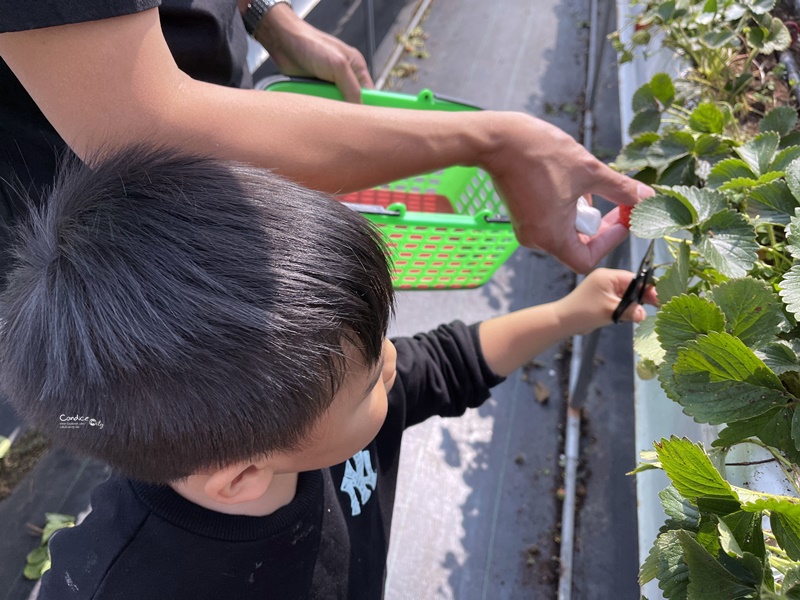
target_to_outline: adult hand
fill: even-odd
[[[285,75],[313,77],[335,83],[347,102],[361,103],[361,88],[373,88],[374,84],[371,78],[364,58],[359,51],[336,38],[315,28],[299,18],[287,4],[281,2],[268,11],[255,35],[256,39],[265,47],[280,70]]]
[[[493,151],[482,165],[492,176],[498,190],[508,206],[516,235],[522,245],[539,248],[551,254],[577,272],[586,273],[627,236],[629,230],[618,222],[618,210],[613,210],[605,215],[597,234],[593,236],[580,235],[574,228],[578,197],[597,194],[613,202],[631,206],[654,193],[652,189],[607,167],[562,130],[541,120],[519,113],[498,113],[499,122]]]

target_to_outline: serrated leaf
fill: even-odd
[[[682,242],[678,247],[678,252],[674,262],[658,280],[656,283],[656,290],[659,301],[662,305],[668,302],[675,297],[685,293],[688,287],[690,262],[690,247],[688,242]]]
[[[663,361],[664,355],[664,351],[661,347],[655,332],[655,315],[650,315],[643,321],[637,324],[634,333],[633,343],[635,352],[642,358],[651,360],[657,365]]]
[[[710,102],[701,102],[692,112],[689,119],[689,126],[694,130],[701,133],[718,134],[722,133],[724,126],[724,119],[722,111],[714,104]]]
[[[795,259],[800,259],[800,209],[796,209],[794,214],[790,220],[789,226],[785,229],[786,235],[786,248],[790,254]]]
[[[660,172],[657,183],[666,186],[689,185],[696,185],[698,182],[696,171],[696,160],[693,155],[689,155],[676,160]]]
[[[744,277],[752,268],[757,258],[758,246],[755,240],[755,231],[744,215],[732,210],[724,210],[715,214],[701,224],[695,237],[694,244],[702,256],[718,271],[724,275],[731,278]]]
[[[781,302],[777,295],[763,283],[751,278],[729,280],[712,289],[709,295],[711,300],[722,310],[726,320],[726,330],[753,350],[759,349],[775,339],[779,326],[783,319]]]
[[[632,107],[635,114],[646,110],[658,109],[658,107],[654,93],[650,83],[646,83],[637,89],[634,94],[632,100]]]
[[[676,186],[670,187],[660,186],[656,186],[656,190],[662,194],[674,197],[680,200],[691,212],[695,223],[701,222],[707,219],[713,215],[727,208],[727,202],[724,195],[719,192],[710,189],[685,186]]]
[[[726,7],[724,14],[724,21],[735,21],[739,19],[747,13],[747,9],[741,4],[737,3],[734,3]]]
[[[741,557],[744,552],[749,552],[763,561],[766,556],[766,551],[761,523],[761,511],[755,512],[738,511],[720,517],[720,530],[722,543],[722,529],[726,528],[735,541],[739,551],[736,555]]]
[[[735,537],[725,522],[721,520],[717,523],[719,540],[722,551],[731,556],[742,557],[743,553]]]
[[[767,223],[787,225],[800,204],[791,192],[786,182],[781,180],[754,187],[748,194],[748,214],[757,216]]]
[[[658,131],[661,121],[661,113],[657,108],[640,111],[635,114],[628,128],[628,134],[632,137],[647,132],[653,132]]]
[[[667,0],[666,2],[660,3],[657,7],[656,11],[659,16],[665,22],[670,20],[675,12],[676,4],[675,0]]]
[[[753,13],[758,14],[764,14],[770,12],[775,6],[777,0],[747,0],[745,3],[750,9]]]
[[[675,90],[671,77],[665,73],[657,73],[652,78],[650,82],[650,87],[654,96],[665,108],[670,106],[674,100]]]
[[[773,131],[782,137],[785,136],[792,131],[797,121],[797,112],[793,107],[787,106],[778,106],[768,112],[759,124],[759,131],[762,133],[769,131]]]
[[[708,161],[712,165],[727,157],[731,151],[730,145],[725,141],[716,136],[709,134],[703,134],[697,138],[693,152],[696,157],[702,160]]]
[[[784,174],[784,175],[790,164],[800,156],[800,146],[792,145],[779,150],[770,166],[770,171]]]
[[[707,552],[713,556],[717,556],[721,550],[719,527],[719,519],[716,514],[711,513],[701,512],[700,523],[695,539]]]
[[[772,371],[779,375],[786,372],[800,371],[800,361],[797,353],[787,342],[779,340],[771,343],[760,350],[757,354]]]
[[[792,146],[800,146],[800,131],[795,131],[791,132],[785,136],[781,138],[781,143],[780,148],[786,148]]]
[[[770,522],[773,534],[778,544],[788,555],[794,561],[800,560],[800,521],[796,514],[776,510],[772,510],[770,514]]]
[[[637,137],[624,148],[616,160],[614,166],[621,171],[627,171],[640,169],[650,165],[648,154],[652,144],[661,139],[658,133],[651,132],[643,134]]]
[[[661,346],[674,355],[677,353],[678,348],[695,339],[699,336],[713,331],[718,332],[724,331],[725,325],[724,315],[720,309],[710,301],[695,295],[682,295],[671,299],[668,303],[664,304],[656,316],[656,332]]]
[[[640,572],[639,583],[643,585],[657,576],[658,586],[663,592],[664,597],[668,600],[687,600],[687,591],[689,576],[688,568],[683,560],[683,551],[677,531],[669,531],[658,536]]]
[[[685,438],[680,438],[673,436],[669,439],[662,439],[654,444],[658,456],[664,470],[675,488],[682,496],[691,501],[695,501],[699,497],[712,497],[730,499],[738,502],[738,498],[728,482],[724,480],[714,467],[705,451],[700,444],[696,444]]]
[[[658,238],[689,227],[694,223],[694,218],[686,204],[679,199],[665,194],[657,194],[641,201],[631,215],[631,230],[637,235],[644,238]]]
[[[778,147],[780,140],[780,136],[774,132],[767,132],[757,136],[743,145],[734,150],[753,172],[758,176],[768,171],[769,166],[772,162]]]
[[[730,600],[740,598],[756,598],[757,582],[750,580],[741,579],[742,573],[749,572],[744,569],[735,575],[725,568],[685,531],[680,531],[678,535],[684,552],[684,558],[689,570],[688,598],[692,599],[713,600]]]
[[[797,317],[800,317],[800,264],[795,264],[784,276],[780,284],[781,289],[779,293],[788,311]]]
[[[787,595],[787,593],[793,590],[800,591],[800,566],[796,566],[786,571],[782,586],[782,591],[783,595]]]
[[[710,48],[715,49],[721,48],[728,45],[736,39],[736,32],[723,29],[714,29],[701,35],[700,40],[702,44]]]
[[[785,50],[791,43],[791,35],[786,27],[780,19],[776,17],[772,17],[767,28],[751,28],[750,33],[755,35],[748,35],[748,41],[754,40],[751,44],[754,48],[758,48],[762,54],[771,54],[774,52]]]
[[[695,146],[695,142],[693,137],[689,132],[674,131],[666,134],[657,142],[652,145],[649,154],[650,164],[658,170],[662,171],[679,159],[689,156],[692,152]]]
[[[756,417],[731,423],[719,432],[718,439],[711,444],[715,447],[729,447],[741,441],[751,438],[758,438],[764,443],[783,452],[791,461],[796,462],[800,455],[796,450],[791,435],[791,426],[793,410],[787,407],[770,410]]]
[[[739,191],[748,190],[759,185],[759,180],[750,178],[734,178],[721,185],[718,189],[722,191]]]
[[[755,417],[777,407],[782,407],[792,398],[784,389],[778,377],[748,348],[738,339],[726,333],[710,332],[678,349],[677,356],[673,366],[673,390],[685,412],[699,422],[717,425]]]
[[[663,490],[659,494],[664,512],[670,519],[669,524],[671,529],[697,529],[699,525],[700,513],[696,505],[689,500],[683,497],[674,486],[669,486]]]
[[[799,202],[800,200],[800,159],[796,159],[789,164],[789,165],[786,169],[786,181],[792,193]]]
[[[721,161],[714,166],[711,171],[708,178],[708,186],[711,188],[718,188],[733,179],[757,179],[758,175],[745,162],[740,159],[734,158],[730,158]]]

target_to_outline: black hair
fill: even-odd
[[[308,430],[330,404],[346,373],[345,343],[353,344],[367,367],[377,364],[393,305],[388,259],[378,231],[364,218],[328,196],[293,184],[263,169],[167,149],[136,146],[63,170],[42,210],[36,210],[20,232],[14,267],[0,302],[0,386],[23,418],[63,447],[100,458],[130,477],[160,483],[181,479],[197,471],[301,447]]]

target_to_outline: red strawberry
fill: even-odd
[[[633,207],[624,205],[619,205],[619,215],[618,222],[630,230],[630,217]]]

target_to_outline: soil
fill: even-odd
[[[39,460],[49,449],[49,443],[42,435],[34,431],[27,431],[20,436],[11,447],[8,453],[0,462],[0,501],[8,497],[25,475],[35,467]]]

